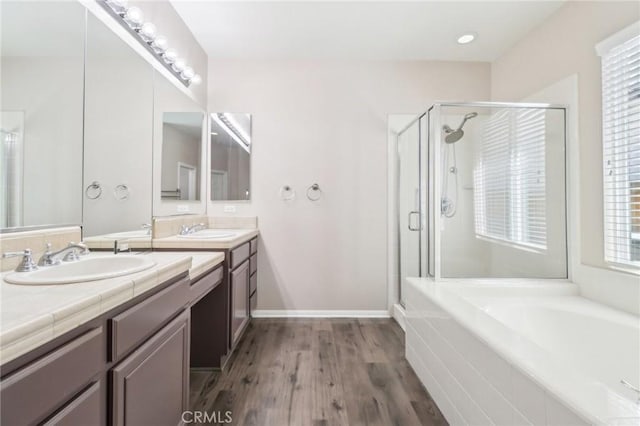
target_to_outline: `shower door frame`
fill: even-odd
[[[420,120],[426,120],[426,127],[428,127],[428,122],[427,111],[420,113],[407,124],[395,135],[396,171],[395,181],[396,185],[395,192],[395,202],[399,217],[401,206],[400,193],[401,195],[401,164],[399,139],[402,134],[418,123],[418,191],[419,219],[418,250],[418,269],[420,278],[428,271],[429,248],[428,243],[428,235],[425,235],[426,231],[425,222],[429,222],[425,216],[428,208],[428,203],[424,194],[425,184],[423,167],[428,167],[429,163],[428,158],[424,158],[426,154],[423,143],[429,139],[424,133]],[[404,303],[402,297],[402,227],[398,216],[397,227],[397,276],[398,302],[404,309]],[[426,257],[427,262],[425,264],[423,254]],[[423,252],[423,244],[426,249],[424,254]],[[426,267],[422,267],[424,262]]]
[[[564,145],[565,207],[565,217],[566,279],[572,280],[571,248],[572,242],[572,236],[568,221],[570,210],[570,185],[570,163],[568,153],[569,148],[568,119],[569,106],[565,104],[521,102],[469,102],[459,101],[457,102],[436,102],[429,107],[426,112],[427,126],[427,136],[425,140],[427,155],[428,182],[421,182],[426,191],[425,198],[427,202],[427,252],[429,256],[427,260],[427,275],[437,281],[442,280],[441,271],[441,233],[442,219],[440,214],[441,186],[441,160],[440,150],[442,143],[441,133],[436,133],[436,129],[441,129],[441,107],[511,108],[530,108],[563,111],[564,131]],[[430,143],[433,130],[434,142]],[[433,128],[431,128],[431,119],[433,113]]]

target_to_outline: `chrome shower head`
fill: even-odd
[[[451,130],[450,128],[451,131],[446,134],[445,138],[444,138],[446,143],[451,144],[456,142],[460,140],[464,135],[464,131],[461,129]]]
[[[466,122],[470,119],[475,117],[479,114],[476,112],[472,112],[465,115],[461,123],[455,131],[449,126],[445,124],[442,128],[446,135],[445,138],[445,142],[450,144],[459,141],[464,135],[463,127]]]

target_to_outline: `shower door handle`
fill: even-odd
[[[420,218],[420,212],[418,211],[410,211],[408,214],[408,229],[411,231],[421,231],[422,229]],[[412,225],[412,217],[415,215],[419,216],[418,217],[418,227],[414,228]]]

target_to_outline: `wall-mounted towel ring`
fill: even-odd
[[[280,198],[285,201],[290,201],[294,200],[296,196],[296,192],[295,191],[292,187],[288,185],[285,185],[280,188],[279,195],[280,193]]]
[[[316,183],[313,184],[307,188],[306,194],[307,198],[311,201],[319,201],[322,196],[322,192],[318,184]]]
[[[120,201],[122,201],[128,199],[130,195],[129,187],[125,184],[120,184],[115,187],[113,192],[116,199]]]
[[[96,181],[93,182],[85,188],[85,194],[88,199],[94,200],[100,198],[102,194],[102,187],[100,183]]]

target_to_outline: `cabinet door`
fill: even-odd
[[[185,311],[119,364],[111,370],[113,411],[113,424],[118,425],[153,425],[157,426],[168,425],[174,426],[180,423],[183,411],[188,409],[189,341],[189,311]]]
[[[248,319],[248,298],[249,274],[249,262],[248,260],[231,273],[231,292],[232,296],[231,305],[232,309],[231,316],[231,329],[232,347],[235,345],[236,341],[240,336],[245,323]]]

